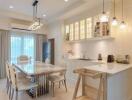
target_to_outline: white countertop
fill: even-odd
[[[82,60],[78,58],[70,58],[69,60],[82,61],[94,63],[104,64],[106,62],[101,60],[101,61],[95,59],[87,60]]]
[[[129,69],[132,68],[132,64],[122,64],[114,63],[111,63],[107,64],[100,64],[88,66],[81,67],[83,68],[87,68],[86,69],[98,71],[103,72],[110,74],[117,74],[118,73]]]

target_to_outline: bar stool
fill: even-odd
[[[73,98],[72,100],[106,100],[107,96],[106,98],[106,91],[105,82],[106,82],[105,78],[106,80],[105,76],[106,78],[106,73],[102,73],[97,71],[90,70],[83,68],[79,69],[73,70],[75,71],[73,72],[78,74],[78,78],[75,89],[74,93]],[[93,79],[99,79],[100,80],[99,84],[99,88],[97,90],[96,88],[97,95],[96,99],[92,97],[87,96],[86,92],[89,92],[87,91],[89,90],[86,91],[86,85],[85,78],[88,77],[89,77]],[[77,97],[77,95],[79,87],[79,86],[82,79],[82,96]]]

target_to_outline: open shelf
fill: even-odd
[[[109,36],[102,36],[100,37],[94,37],[86,39],[80,40],[66,41],[69,43],[75,43],[82,42],[95,41],[108,40],[114,40],[116,38]]]

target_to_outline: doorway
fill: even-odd
[[[48,39],[48,41],[46,42],[44,42],[43,47],[43,62],[47,62],[46,61],[48,58],[48,63],[53,64],[54,66],[55,62],[55,58],[54,60],[55,56],[54,57],[55,53],[55,39]]]

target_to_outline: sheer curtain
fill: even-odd
[[[46,35],[36,34],[25,32],[20,32],[10,31],[12,32],[4,31],[0,31],[0,58],[1,56],[0,61],[0,78],[4,78],[6,76],[5,65],[6,61],[10,61],[12,63],[17,63],[17,57],[19,57],[21,55],[27,55],[29,58],[30,56],[32,61],[38,60],[36,61],[42,61],[43,48],[43,44],[46,40]]]
[[[10,60],[8,59],[9,57],[9,52],[8,51],[10,46],[9,45],[10,37],[9,39],[10,35],[8,31],[5,31],[1,30],[0,33],[0,78],[4,78],[6,76],[5,65],[6,61]]]
[[[25,33],[17,32],[11,32],[10,43],[10,58],[12,63],[17,63],[17,58],[22,55],[26,55],[31,58],[32,61],[34,61],[36,57],[35,58],[36,53],[35,50],[36,52],[35,47],[36,49],[35,40],[35,36],[34,34],[23,32]]]

